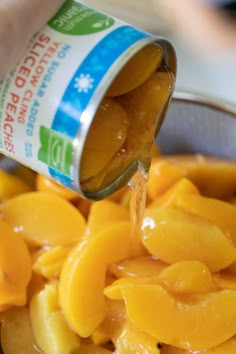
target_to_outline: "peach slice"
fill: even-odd
[[[157,340],[153,337],[141,330],[138,330],[131,322],[127,320],[122,329],[120,334],[114,342],[116,350],[115,349],[114,354],[119,354],[123,353],[128,354],[159,354],[160,352],[157,346]]]
[[[119,96],[132,90],[136,88],[146,81],[156,70],[161,63],[163,57],[163,53],[160,47],[153,44],[149,44],[141,50],[134,55],[122,69],[111,85],[106,95],[112,97]]]
[[[21,236],[14,233],[11,227],[7,222],[0,219],[0,305],[13,305],[22,306],[26,304],[26,300],[27,287],[30,281],[32,272],[32,263],[30,253],[24,240]]]
[[[35,273],[40,275],[47,279],[55,278],[59,276],[61,270],[65,260],[70,250],[70,248],[66,248],[61,246],[56,246],[52,248],[52,249],[44,251],[38,256],[33,265],[33,269]]]
[[[233,337],[227,341],[213,348],[201,351],[194,352],[192,351],[180,349],[172,346],[164,345],[161,351],[161,354],[232,354],[236,353],[236,337]]]
[[[204,196],[222,199],[227,199],[231,197],[235,194],[236,190],[235,182],[236,174],[236,165],[235,161],[222,158],[208,156],[198,155],[174,155],[172,156],[166,156],[160,157],[160,159],[177,167],[181,167],[186,169],[186,177],[190,179],[197,187]]]
[[[211,292],[216,290],[216,288],[210,272],[206,266],[202,263],[197,261],[182,261],[173,264],[166,268],[162,270],[159,276],[160,284],[164,287],[171,292],[184,294],[203,293]]]
[[[30,321],[29,310],[25,307],[18,308],[13,308],[5,312],[1,317],[2,321],[1,326],[1,344],[4,354],[38,354],[39,352],[34,337]]]
[[[124,207],[114,202],[107,200],[103,200],[98,202],[93,203],[91,207],[88,219],[87,228],[87,235],[93,235],[100,231],[105,227],[111,224],[116,222],[129,221],[129,211]]]
[[[143,243],[149,252],[163,261],[170,264],[185,260],[197,260],[203,263],[213,272],[215,272],[225,268],[235,260],[236,254],[236,250],[232,243],[221,229],[214,225],[194,215],[188,214],[181,210],[165,207],[167,208],[147,209],[145,215],[142,227],[142,233]],[[199,197],[194,195],[183,196],[186,197]]]
[[[46,354],[56,353],[59,354],[69,354],[78,349],[80,345],[80,339],[68,326],[58,305],[58,298],[57,283],[51,282],[53,283],[46,284],[45,288],[31,298],[29,307],[30,311],[30,318],[35,339],[40,349]]]
[[[147,194],[151,200],[155,200],[159,196],[173,186],[176,182],[184,177],[187,172],[181,167],[173,165],[165,161],[159,161],[159,159],[154,159],[151,164],[149,175],[149,179],[147,185]]]
[[[120,149],[123,145],[126,139],[129,119],[126,113],[120,104],[109,98],[105,98],[100,105],[95,116],[88,133],[83,151],[80,170],[80,178],[82,182],[87,180],[95,176],[106,167],[113,157]]]
[[[129,257],[130,253],[130,224],[126,222],[110,225],[98,233],[95,237],[89,238],[84,242],[80,243],[72,250],[64,264],[61,274],[59,285],[59,294],[61,306],[66,319],[72,329],[82,337],[89,337],[93,332],[104,319],[106,315],[106,308],[105,297],[103,293],[105,285],[105,277],[108,266],[113,263]]]
[[[157,339],[163,343],[190,350],[198,350],[209,349],[222,343],[234,336],[236,332],[236,291],[226,290],[201,296],[185,303],[175,299],[164,289],[158,285],[136,284],[133,287],[129,286],[120,290],[125,301],[128,316],[133,324],[138,328]]]
[[[31,191],[32,189],[28,184],[23,182],[20,178],[9,173],[3,170],[0,170],[0,200],[3,201],[11,198],[17,195]]]
[[[181,295],[186,295],[208,293],[223,288],[217,283],[217,279],[222,279],[222,285],[224,285],[224,278],[219,278],[219,275],[212,276],[207,267],[199,261],[184,261],[178,262],[163,269],[159,274],[145,277],[124,277],[114,281],[104,289],[104,294],[111,300],[122,300],[121,289],[141,283],[148,284],[156,284],[161,286],[176,296]],[[235,285],[232,289],[236,289]]]
[[[176,200],[176,206],[187,212],[198,216],[204,219],[220,228],[224,232],[225,232],[232,241],[236,246],[236,208],[232,205],[223,201],[211,198],[204,197],[199,195],[188,195],[180,195]]]
[[[151,284],[155,281],[154,280],[153,278],[139,278],[129,277],[125,277],[116,280],[111,284],[106,287],[105,286],[104,293],[105,295],[108,299],[117,301],[121,301],[122,299],[122,295],[121,290],[129,286],[133,287],[136,284],[144,283],[147,284]],[[157,281],[159,280],[157,277]]]
[[[143,257],[139,257],[132,259],[126,260],[119,263],[115,263],[110,266],[109,271],[118,278],[129,277],[148,277],[157,276],[164,268],[168,266],[167,264],[159,260],[154,259],[154,257],[149,256],[145,256]]]
[[[43,192],[47,192],[55,194],[60,197],[67,200],[74,200],[79,199],[79,195],[75,192],[61,185],[48,177],[44,176],[40,174],[37,174],[36,179],[36,189],[39,191]]]
[[[179,194],[200,194],[198,190],[194,184],[189,180],[186,178],[182,178],[179,180],[172,186],[163,193],[157,197],[146,207],[151,208],[156,208],[166,206],[173,206],[175,202],[175,201]]]
[[[84,234],[85,230],[85,221],[78,209],[77,209],[68,202],[57,196],[50,193],[42,192],[31,192],[17,196],[5,202],[3,206],[3,213],[4,217],[15,229],[18,233],[23,235],[26,240],[31,244],[40,246],[47,245],[55,246],[58,245],[70,245],[79,241]]]
[[[106,316],[104,320],[96,329],[93,333],[91,337],[92,340],[94,344],[99,345],[103,345],[111,341],[115,342],[114,341],[117,337],[122,329],[126,320],[125,306],[122,298],[121,296],[121,301],[112,301],[108,300],[106,301],[107,307],[107,312]]]

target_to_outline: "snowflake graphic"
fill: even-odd
[[[83,92],[86,93],[91,89],[93,88],[93,84],[94,80],[89,74],[80,74],[80,76],[79,77],[75,79],[75,83],[74,86],[78,91],[79,93]]]

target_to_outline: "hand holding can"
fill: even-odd
[[[15,0],[1,0],[0,5],[0,80],[15,65],[22,55],[29,41],[35,33],[39,31],[56,12],[58,10],[65,0],[53,0],[49,1],[41,0],[23,0],[19,1]]]

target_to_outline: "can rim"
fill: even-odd
[[[200,105],[204,106],[217,110],[219,110],[230,115],[234,118],[236,118],[236,102],[235,105],[232,101],[228,101],[221,98],[215,96],[205,95],[201,93],[193,91],[188,90],[180,90],[176,89],[174,92],[173,96],[172,101],[181,102],[187,102],[196,103]]]

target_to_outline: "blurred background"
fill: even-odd
[[[225,101],[236,108],[236,0],[180,0],[176,1],[170,0],[127,0],[84,0],[83,2],[122,19],[145,30],[169,39],[176,48],[178,61],[178,71],[176,87],[176,91],[182,91],[197,94],[211,98],[216,102]]]

